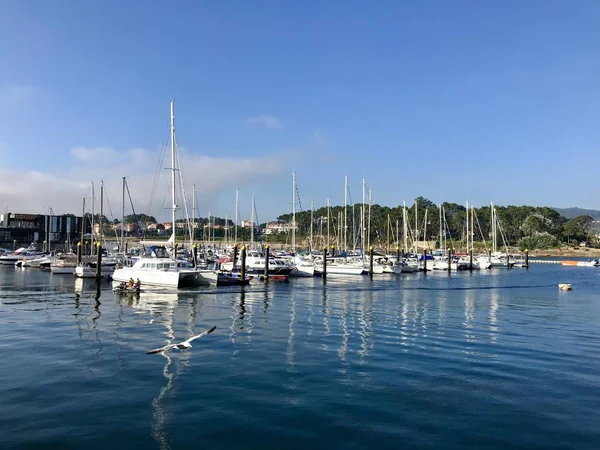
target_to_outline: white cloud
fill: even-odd
[[[70,150],[70,154],[76,159],[82,162],[91,163],[100,163],[111,162],[118,157],[118,153],[113,149],[109,147],[97,147],[93,148],[83,147],[75,147]]]
[[[245,119],[245,123],[251,125],[262,126],[267,129],[277,130],[283,128],[280,120],[276,116],[265,114],[249,117]]]
[[[24,84],[2,84],[0,87],[0,104],[11,105],[19,104],[30,100],[38,94],[39,90],[37,87]]]
[[[168,151],[164,161],[159,162],[160,150],[134,149],[122,152],[109,147],[88,148],[76,147],[71,150],[71,160],[65,161],[64,166],[70,168],[61,172],[45,173],[34,171],[12,171],[0,167],[0,209],[4,210],[7,204],[9,212],[40,213],[50,206],[56,214],[71,213],[80,214],[83,196],[87,198],[88,206],[90,201],[91,182],[95,181],[96,197],[99,202],[100,180],[104,180],[106,191],[114,216],[120,217],[122,176],[126,176],[129,188],[136,211],[147,213],[164,218],[168,215],[167,206],[170,202],[170,173],[165,168],[170,167],[170,155]],[[238,158],[230,157],[215,157],[191,153],[184,150],[181,154],[181,169],[187,190],[188,202],[191,209],[191,186],[195,183],[199,203],[211,201],[222,192],[232,192],[238,187],[242,189],[252,183],[279,175],[285,171],[285,164],[291,155],[289,151],[257,157]],[[151,209],[150,202],[157,172],[159,176]],[[110,216],[107,203],[105,203],[105,215]],[[125,207],[130,211],[128,199]]]

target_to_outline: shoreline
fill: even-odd
[[[600,257],[600,249],[594,248],[562,248],[558,249],[531,250],[529,253],[530,257],[567,257],[590,258],[595,258]]]

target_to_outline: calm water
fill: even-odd
[[[94,284],[37,271],[0,267],[0,389],[0,448],[70,449],[297,448],[488,448],[600,448],[600,269],[535,266],[531,268],[454,274],[437,273],[336,280],[301,279],[285,284],[191,291],[143,293],[137,298],[115,296],[107,283],[97,292]],[[146,356],[145,351],[204,330],[217,324],[216,332],[195,342],[191,351]],[[558,282],[573,282],[573,292],[559,292]]]

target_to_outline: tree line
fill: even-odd
[[[575,246],[583,241],[596,246],[600,243],[594,231],[594,219],[588,215],[581,215],[568,220],[551,207],[518,206],[494,206],[499,225],[497,235],[498,247],[506,246],[534,249],[539,249],[555,247],[567,243]],[[401,245],[403,230],[403,206],[390,207],[373,204],[370,208],[370,235],[367,226],[365,231],[372,245],[384,247],[388,245]],[[440,235],[440,206],[423,197],[418,197],[413,204],[407,207],[407,227],[415,232],[415,217],[419,233],[419,240],[434,241],[439,245]],[[445,201],[442,205],[442,238],[449,245],[459,248],[462,242],[466,242],[467,214],[466,206]],[[489,248],[492,233],[491,206],[474,208],[473,227],[475,246]],[[360,222],[362,203],[347,207],[348,227],[348,241],[360,234]],[[313,211],[313,236],[322,233],[327,226],[327,208],[323,207]],[[311,211],[295,212],[299,236],[307,236],[310,231]],[[344,206],[332,206],[329,213],[330,234],[339,233],[339,219],[344,210]],[[292,220],[292,213],[279,215],[278,220],[288,222]],[[364,205],[367,218],[369,205]],[[400,243],[396,242],[396,235],[400,235]]]

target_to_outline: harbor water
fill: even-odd
[[[293,449],[371,449],[390,448],[465,449],[547,448],[600,449],[600,269],[537,265],[524,269],[374,276],[320,279],[293,279],[286,283],[258,283],[244,287],[145,292],[123,296],[112,292],[111,285],[30,270],[0,267],[0,449]],[[148,355],[145,351],[188,338],[216,325],[216,332],[194,341],[190,350]],[[558,291],[557,283],[572,283],[573,291]]]

